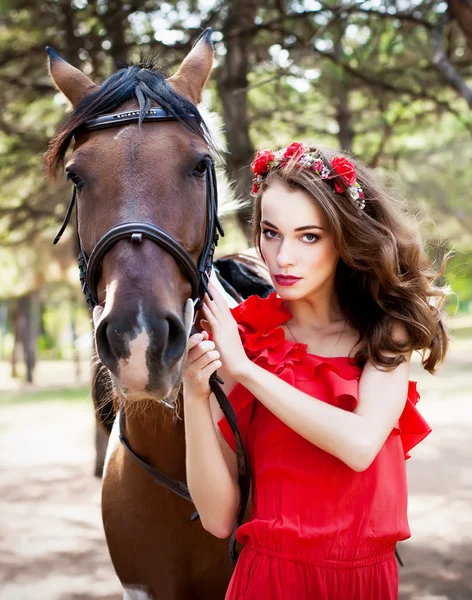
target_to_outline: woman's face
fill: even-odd
[[[305,191],[291,190],[280,181],[274,181],[263,193],[261,203],[261,235],[260,244],[263,257],[269,270],[272,281],[279,296],[288,300],[297,300],[317,293],[325,289],[331,290],[335,275],[339,254],[334,245],[333,237],[327,228],[325,217],[321,210]],[[283,276],[289,276],[298,279],[284,279]]]

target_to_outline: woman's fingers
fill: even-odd
[[[214,327],[218,325],[218,319],[216,315],[215,314],[215,307],[211,307],[206,304],[205,303],[202,307],[202,311],[207,322],[213,331]]]
[[[212,350],[206,352],[200,356],[190,363],[191,369],[194,371],[201,371],[205,369],[209,364],[217,360],[220,360],[220,353],[216,350]]]
[[[221,310],[228,307],[226,301],[221,294],[216,286],[210,281],[209,280],[208,287],[208,288],[213,298],[213,304],[214,304]],[[210,302],[212,302],[211,299]]]
[[[202,341],[204,338],[202,334],[200,332],[189,337],[187,344],[187,350],[189,351]]]
[[[187,362],[186,380],[195,382],[199,389],[207,389],[209,379],[213,372],[222,367],[219,351],[215,350],[208,350],[196,358],[192,358]]]
[[[207,320],[205,319],[200,319],[200,326],[202,327],[203,331],[203,333],[205,333],[208,339],[208,332],[205,330],[209,329],[209,324]]]
[[[232,319],[232,317],[229,306],[224,298],[219,292],[217,288],[210,282],[209,286],[209,290],[213,297],[213,301],[209,299],[208,295],[205,296],[205,304],[210,310],[218,322],[223,323],[223,321],[228,319]]]
[[[199,342],[190,349],[189,348],[187,361],[193,364],[197,360],[203,355],[209,352],[215,351],[216,347],[214,342],[210,340],[204,340]]]

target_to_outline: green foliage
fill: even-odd
[[[368,163],[394,175],[414,208],[422,212],[424,238],[444,238],[449,246],[465,251],[471,250],[472,206],[469,192],[472,116],[469,106],[433,64],[432,32],[444,17],[447,5],[439,0],[418,0],[401,8],[388,0],[368,2],[289,0],[283,3],[270,0],[258,5],[252,29],[233,32],[249,50],[249,73],[237,72],[240,82],[231,102],[248,102],[249,133],[254,146],[277,146],[299,139],[352,150]],[[65,211],[71,189],[62,181],[54,186],[44,181],[41,155],[67,109],[65,101],[55,91],[47,72],[45,45],[52,46],[99,84],[121,63],[138,57],[142,49],[159,53],[164,70],[174,71],[203,27],[213,26],[217,61],[211,92],[215,110],[223,111],[215,82],[228,67],[228,20],[235,0],[219,0],[212,3],[176,0],[163,3],[146,0],[140,3],[112,3],[81,0],[36,2],[1,0],[0,49],[0,240],[0,267],[7,285],[2,286],[0,297],[15,296],[48,284],[48,298],[55,287],[79,290],[74,278],[68,275],[75,262],[73,238],[53,250],[49,242]],[[442,33],[451,65],[465,84],[471,82],[471,52],[456,23],[450,23]],[[468,276],[448,273],[449,280],[461,299],[461,308],[470,303]],[[44,350],[49,347],[47,337],[43,338]],[[248,163],[251,149],[246,149]]]
[[[452,314],[463,312],[471,312],[472,306],[472,253],[466,253],[458,252],[450,259],[446,276],[446,281],[453,293],[449,299],[448,305],[449,309]]]
[[[24,404],[42,402],[54,402],[59,403],[68,402],[84,402],[90,400],[90,388],[88,387],[69,387],[62,389],[38,390],[15,392],[0,392],[0,406],[10,404]]]

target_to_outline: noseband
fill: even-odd
[[[220,235],[224,235],[218,216],[216,175],[213,159],[206,157],[206,210],[205,242],[196,265],[190,255],[179,242],[154,224],[134,222],[118,224],[103,235],[88,257],[81,242],[78,227],[78,204],[76,209],[79,253],[78,260],[80,279],[86,300],[92,309],[99,304],[97,287],[100,266],[106,253],[118,242],[127,239],[133,244],[141,244],[143,239],[148,239],[160,246],[173,257],[188,277],[192,287],[191,296],[195,306],[195,313],[201,307],[205,292],[211,297],[207,286],[211,272],[214,251]],[[238,471],[238,480],[241,491],[237,519],[231,536],[229,552],[231,560],[236,563],[238,557],[235,534],[243,520],[248,501],[250,486],[249,460],[239,430],[234,411],[220,385],[221,381],[215,372],[210,378],[210,386],[236,438]],[[127,452],[139,466],[156,481],[188,501],[192,501],[186,484],[173,480],[150,465],[136,454],[131,448],[126,436],[126,423],[123,407],[120,411],[120,440]],[[133,110],[124,112],[102,115],[88,121],[80,127],[80,131],[93,131],[140,122],[140,111]],[[143,120],[148,121],[166,122],[179,120],[161,108],[152,108],[147,113]],[[74,184],[72,196],[63,222],[53,242],[57,244],[66,228],[76,202],[77,188]],[[194,513],[192,520],[198,517],[198,513]]]

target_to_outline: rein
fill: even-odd
[[[91,309],[99,304],[97,288],[99,269],[105,255],[115,244],[122,240],[128,240],[133,244],[141,244],[143,239],[149,239],[171,254],[187,276],[192,286],[191,298],[194,304],[195,312],[202,306],[205,292],[211,297],[207,286],[211,272],[214,252],[220,235],[224,237],[224,232],[218,217],[218,206],[216,176],[214,162],[211,158],[206,157],[206,209],[206,224],[204,245],[196,265],[188,253],[178,241],[154,224],[135,222],[118,224],[103,235],[94,248],[90,256],[86,254],[80,239],[78,223],[77,189],[75,185],[64,220],[53,242],[57,244],[65,230],[76,204],[77,234],[79,252],[78,259],[79,275],[86,301]],[[249,499],[250,481],[250,471],[249,460],[239,430],[235,413],[221,386],[222,381],[215,372],[210,378],[210,386],[236,438],[238,473],[238,481],[240,488],[240,504],[235,525],[230,539],[229,552],[231,560],[235,564],[238,558],[236,547],[236,531],[242,523]],[[179,120],[161,108],[151,108],[142,119],[139,110],[135,110],[103,115],[88,121],[75,132],[75,137],[81,131],[93,131],[145,121],[169,122]],[[148,464],[133,451],[126,436],[126,418],[123,408],[120,412],[120,441],[131,458],[158,483],[186,500],[193,502],[186,484],[172,479]],[[199,513],[195,513],[190,520],[195,520]]]

